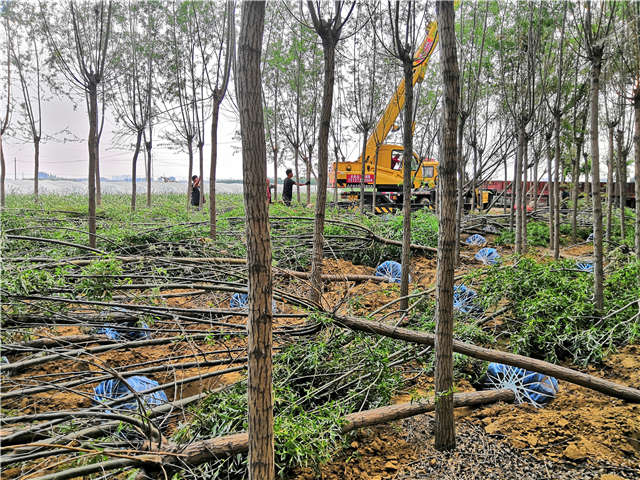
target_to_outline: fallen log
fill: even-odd
[[[454,340],[453,348],[455,352],[470,356],[478,359],[501,363],[549,375],[584,387],[589,388],[613,397],[635,403],[640,403],[640,390],[603,379],[568,368],[556,365],[548,362],[510,353],[477,346],[456,340]],[[433,346],[435,342],[435,335],[362,319],[353,317],[342,317],[332,314],[336,323],[354,330],[377,334],[405,341]]]
[[[435,410],[435,402],[433,398],[395,405],[350,414],[343,417],[344,422],[341,428],[342,434],[356,429],[388,422],[429,412]],[[187,447],[178,451],[182,454],[179,461],[192,465],[197,465],[222,455],[228,455],[246,452],[248,448],[248,432],[243,432],[221,437],[194,442]],[[459,407],[479,405],[501,401],[510,402],[514,400],[514,393],[509,390],[494,390],[477,392],[454,394],[454,406]]]
[[[61,471],[32,479],[33,480],[63,480],[99,472],[114,470],[122,467],[135,465],[146,466],[151,470],[156,470],[162,467],[176,469],[186,466],[195,466],[217,458],[223,456],[247,452],[248,448],[248,432],[243,432],[194,442],[184,448],[184,445],[158,446],[165,451],[173,451],[180,457],[163,456],[151,454],[128,459],[124,462],[112,460]],[[341,431],[345,433],[355,429],[405,418],[429,412],[435,410],[435,402],[432,398],[415,402],[389,406],[351,414],[345,416]],[[460,407],[480,405],[501,401],[510,402],[514,400],[514,393],[509,390],[488,391],[454,394],[454,407]]]

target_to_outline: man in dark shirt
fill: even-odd
[[[286,169],[286,178],[284,179],[283,186],[282,198],[284,202],[287,206],[291,205],[293,189],[294,185],[300,186],[304,186],[310,184],[310,182],[302,183],[298,183],[292,180],[293,174],[292,169]]]

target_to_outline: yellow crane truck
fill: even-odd
[[[365,186],[376,185],[376,204],[378,213],[402,206],[403,167],[404,146],[384,143],[404,105],[405,83],[403,77],[374,130],[367,140],[365,151]],[[438,174],[438,161],[426,158],[421,160],[414,151],[411,165],[413,184],[413,203],[427,205],[435,204],[435,186]],[[355,161],[334,162],[329,167],[329,186],[333,188],[352,188],[361,184],[362,174],[362,155]],[[437,24],[434,20],[428,25],[427,34],[415,56],[414,62],[413,85],[423,81],[429,60],[439,40]],[[360,192],[356,190],[342,192],[341,198],[350,202],[359,201]],[[372,205],[373,192],[365,191],[365,203]]]

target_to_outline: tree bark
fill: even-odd
[[[3,136],[0,132],[0,206],[3,207],[5,206],[5,185],[6,171],[5,156],[4,158],[2,139]]]
[[[555,202],[555,197],[553,194],[553,184],[554,180],[553,173],[553,156],[551,148],[551,143],[552,133],[550,130],[545,136],[547,147],[547,193],[549,213],[548,223],[549,233],[549,249],[553,251],[555,233],[554,235],[555,224],[554,220]]]
[[[366,146],[368,133],[368,129],[364,128],[363,131],[363,138],[361,156],[360,158],[361,162],[361,168],[360,191],[360,211],[363,215],[365,212],[365,200],[364,196],[365,186],[365,166],[367,158],[366,156]]]
[[[607,244],[610,246],[611,238],[613,203],[613,198],[614,194],[613,189],[613,177],[614,155],[614,150],[613,146],[614,138],[614,123],[608,123],[608,151],[607,174],[607,210],[606,231],[605,236]]]
[[[187,137],[188,159],[188,167],[187,190],[187,212],[189,212],[191,207],[191,198],[193,183],[192,179],[193,173],[193,137]]]
[[[635,91],[635,95],[633,99],[634,113],[634,137],[635,171],[635,238],[635,251],[637,260],[640,261],[640,86],[638,86]]]
[[[98,148],[97,141],[98,106],[97,105],[97,83],[89,83],[88,87],[89,91],[89,133],[88,137],[89,159],[88,186],[88,199],[89,245],[92,249],[96,247],[96,177],[97,153]]]
[[[559,240],[560,224],[560,180],[559,176],[561,160],[560,140],[561,122],[561,118],[560,114],[554,115],[554,128],[555,132],[554,137],[554,144],[555,156],[553,177],[554,175],[553,187],[554,206],[553,213],[553,222],[554,226],[552,239],[554,260],[558,260],[560,255],[560,244]]]
[[[318,157],[318,177],[316,199],[311,274],[310,280],[311,286],[309,298],[316,303],[320,303],[322,291],[322,278],[324,239],[324,229],[327,189],[328,163],[328,140],[330,131],[331,113],[333,101],[333,94],[335,79],[335,50],[340,34],[327,26],[323,29],[316,23],[316,30],[322,39],[324,62],[324,74],[323,97],[320,118],[320,125],[318,143],[319,148]],[[310,159],[309,161],[308,172],[310,166]]]
[[[147,169],[147,173],[146,200],[146,204],[147,208],[151,208],[151,194],[152,172],[152,158],[151,154],[152,146],[152,142],[150,138],[149,140],[145,142]]]
[[[132,183],[131,206],[131,211],[134,212],[136,208],[137,180],[136,182],[137,172],[137,161],[139,153],[140,152],[143,133],[143,130],[138,130],[135,148],[132,163]]]
[[[591,97],[590,101],[591,127],[590,135],[591,139],[592,171],[592,187],[594,242],[594,255],[595,259],[594,272],[594,302],[597,315],[601,315],[603,310],[603,290],[604,274],[603,269],[602,208],[600,190],[599,155],[599,86],[602,58],[602,46],[592,47],[593,55],[591,61]]]
[[[455,246],[454,245],[455,255],[455,263],[457,266],[460,262],[460,240],[462,219],[464,208],[464,194],[463,190],[464,184],[464,170],[463,151],[462,144],[464,127],[467,117],[467,112],[460,112],[460,119],[457,125],[457,158],[458,190],[457,194],[456,215]]]
[[[249,288],[248,343],[248,440],[249,450],[248,471],[250,480],[271,480],[275,477],[273,419],[272,376],[272,306],[271,249],[266,192],[266,152],[261,84],[260,61],[264,24],[265,2],[251,1],[242,4],[242,18],[239,45],[239,55],[243,60],[238,67],[238,86],[243,156],[244,199],[247,219],[247,257]]]
[[[39,197],[39,180],[38,176],[39,170],[39,165],[40,143],[40,138],[36,136],[34,139],[34,201],[38,203]]]
[[[621,243],[623,243],[626,234],[625,223],[625,211],[626,197],[625,193],[626,185],[626,161],[623,149],[624,133],[622,130],[618,130],[616,135],[618,156],[617,157],[617,174],[618,196],[620,211],[620,221]]]
[[[217,235],[217,222],[216,199],[217,160],[217,134],[219,118],[219,102],[214,100],[212,115],[211,138],[210,176],[209,195],[209,219],[210,229],[209,233],[212,240],[215,240]]]
[[[407,56],[403,60],[403,66],[405,89],[405,99],[403,124],[404,128],[403,135],[403,231],[401,259],[402,271],[400,289],[400,295],[402,299],[400,303],[400,309],[404,311],[408,310],[408,304],[409,280],[411,268],[411,194],[413,186],[412,182],[411,167],[413,159],[413,134],[412,130],[414,89],[412,80],[413,76],[413,59]]]
[[[516,161],[515,170],[515,206],[516,210],[515,215],[515,254],[518,255],[523,254],[523,225],[522,199],[523,191],[522,178],[523,160],[525,137],[526,134],[522,119],[517,122],[518,136],[518,140]]]
[[[460,91],[455,32],[455,20],[453,2],[438,1],[436,5],[441,46],[441,64],[443,88],[443,147],[440,165],[441,205],[439,213],[440,226],[438,242],[435,355],[436,422],[435,433],[435,447],[439,450],[449,450],[455,448],[455,428],[453,412],[453,289],[456,256],[455,245],[460,232],[456,228],[458,219],[455,215],[456,209],[456,162],[459,158],[460,152],[456,152],[457,122]],[[462,145],[458,137],[458,148]],[[457,187],[461,191],[462,185]]]

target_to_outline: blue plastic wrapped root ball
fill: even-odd
[[[132,393],[125,383],[117,379],[111,379],[102,382],[95,388],[93,400],[98,404],[105,403],[127,396]],[[125,379],[126,381],[135,392],[142,392],[159,386],[158,382],[143,376],[133,376]],[[147,408],[167,403],[168,399],[164,391],[160,390],[142,395],[142,397]],[[138,406],[136,399],[132,400],[116,407],[118,409],[133,410],[137,410]]]
[[[483,236],[479,234],[473,234],[466,239],[465,243],[469,245],[477,246],[481,246],[486,244],[487,242],[486,238]]]
[[[230,308],[235,309],[244,309],[248,308],[249,302],[248,298],[248,294],[242,293],[234,293],[231,298],[229,304]]]
[[[529,403],[538,408],[543,406],[550,402],[557,394],[559,390],[557,379],[540,373],[529,371],[525,369],[496,363],[490,363],[483,381],[483,387],[486,389],[509,389],[514,392],[516,403]]]
[[[576,265],[577,269],[583,272],[591,273],[594,271],[594,267],[592,263],[588,262],[577,262]]]
[[[234,293],[231,298],[229,302],[229,308],[234,309],[245,310],[249,308],[249,303],[248,294],[244,293]],[[277,308],[275,300],[272,299],[272,313],[277,313]]]
[[[481,313],[483,309],[474,303],[478,293],[462,284],[454,286],[453,307],[459,311],[466,314]]]
[[[389,282],[394,283],[401,283],[402,272],[402,268],[401,264],[395,261],[386,261],[377,266],[374,276],[383,277]]]
[[[126,341],[143,340],[151,337],[148,325],[146,323],[142,323],[139,328],[134,324],[130,324],[123,326],[116,326],[108,324],[95,330],[97,334],[104,334],[110,339],[116,341]]]
[[[483,248],[477,252],[475,256],[475,259],[480,261],[486,265],[494,265],[499,262],[500,256],[496,249],[492,248]]]

